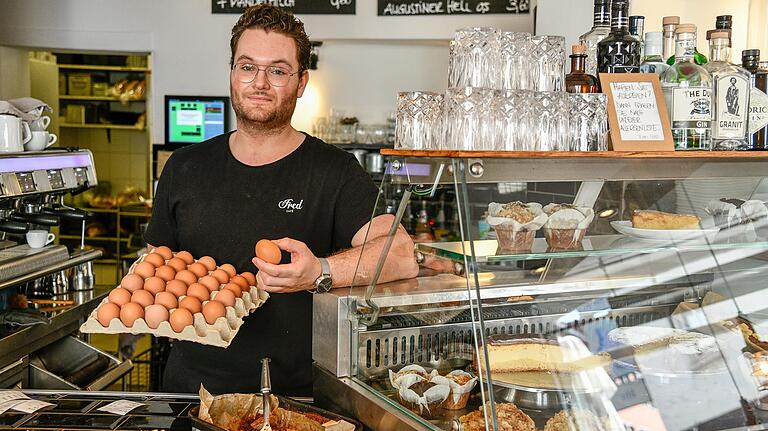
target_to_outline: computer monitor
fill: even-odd
[[[191,96],[165,95],[165,145],[172,148],[201,142],[229,131],[229,97]]]

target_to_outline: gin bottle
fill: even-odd
[[[768,64],[760,60],[760,49],[751,49],[742,51],[742,66],[751,73],[751,85],[752,87],[750,105],[750,115],[768,116],[768,88]],[[753,150],[768,150],[768,126],[765,126],[755,131],[749,126],[753,132],[750,138],[750,148]]]
[[[675,39],[675,33],[676,27],[680,24],[680,20],[679,16],[668,16],[663,18],[662,22],[663,24],[663,52],[662,56],[665,62],[671,57],[674,56],[676,44]]]
[[[581,44],[585,45],[586,49],[586,64],[585,71],[587,74],[595,76],[597,72],[597,49],[598,43],[608,36],[610,29],[611,12],[610,7],[610,0],[594,0],[594,17],[593,26],[590,31],[580,36],[579,40]]]
[[[670,119],[674,143],[677,150],[709,150],[711,146],[711,94],[712,80],[709,72],[694,62],[696,42],[696,26],[691,24],[681,24],[676,27],[676,44],[675,63],[661,75],[661,82]]]
[[[660,76],[667,70],[670,66],[665,63],[662,56],[662,52],[663,36],[662,32],[649,32],[645,34],[645,56],[640,66],[640,73],[655,73]]]
[[[644,56],[644,47],[645,43],[644,38],[644,25],[645,17],[638,15],[633,15],[629,17],[629,33],[640,41],[641,49],[641,60]]]
[[[747,130],[750,101],[750,73],[744,68],[731,64],[731,50],[729,46],[729,32],[719,31],[710,34],[710,62],[703,67],[712,75],[713,89],[712,97],[713,103],[712,150],[744,150],[749,149],[747,138]]]
[[[598,73],[638,73],[641,60],[640,56],[641,42],[629,33],[629,0],[612,0],[611,9],[611,33],[598,44]]]

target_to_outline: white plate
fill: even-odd
[[[631,221],[611,221],[611,226],[620,233],[631,237],[648,240],[664,241],[675,240],[688,240],[705,239],[711,242],[719,231],[719,228],[701,229],[671,230],[643,229],[632,227]]]

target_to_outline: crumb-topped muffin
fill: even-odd
[[[548,420],[543,431],[588,431],[601,429],[601,422],[593,413],[582,409],[576,409],[572,410],[562,410]]]
[[[489,204],[487,222],[496,232],[499,248],[506,251],[526,251],[531,249],[536,233],[547,220],[547,215],[543,213],[541,205],[537,203],[524,203],[517,201],[504,204],[494,203]]]
[[[443,384],[450,387],[450,393],[442,407],[448,410],[459,410],[465,408],[472,391],[476,384],[477,378],[462,370],[455,370],[444,376],[434,376],[431,381],[435,383]]]
[[[513,403],[501,403],[496,405],[497,421],[500,431],[536,431],[535,422],[526,414],[518,408]],[[482,406],[477,409],[459,418],[460,423],[463,431],[486,431],[483,408]],[[494,429],[491,425],[490,429]]]
[[[592,208],[580,207],[570,204],[550,204],[542,208],[548,217],[544,230],[546,240],[551,249],[575,249],[580,248],[587,229],[594,217],[594,212]]]
[[[499,217],[511,218],[522,224],[532,221],[537,216],[529,208],[528,204],[525,204],[519,201],[515,201],[507,204],[503,204],[497,215]]]

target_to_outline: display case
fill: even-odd
[[[389,156],[381,195],[392,186],[406,189],[382,252],[376,246],[361,252],[380,254],[375,271],[357,271],[354,287],[314,297],[315,400],[322,406],[343,410],[373,429],[488,430],[744,429],[767,421],[765,394],[768,300],[765,293],[768,255],[768,155],[761,153],[475,153],[385,150]],[[420,272],[417,278],[379,284],[381,269],[398,223],[411,196],[433,195],[443,188],[455,191],[460,242],[416,243]]]

